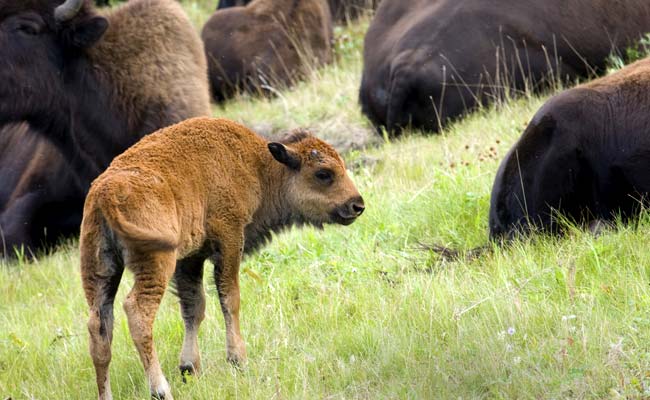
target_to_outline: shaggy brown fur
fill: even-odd
[[[209,74],[213,97],[217,102],[233,96],[239,89],[254,92],[268,92],[268,85],[272,88],[293,83],[308,72],[311,67],[331,62],[332,22],[329,7],[325,0],[255,0],[245,7],[236,7],[219,10],[213,15],[203,28],[202,35],[208,60]]]
[[[145,138],[113,161],[111,165],[93,184],[86,200],[80,243],[82,280],[90,310],[90,350],[96,370],[100,399],[110,398],[108,367],[111,357],[112,317],[113,302],[124,267],[128,267],[135,275],[135,283],[124,304],[132,337],[139,352],[154,396],[171,398],[170,388],[161,370],[153,345],[152,328],[156,312],[169,281],[173,279],[179,296],[186,332],[180,363],[180,371],[194,373],[201,367],[197,339],[198,328],[204,317],[203,262],[209,257],[215,266],[215,278],[226,326],[227,359],[237,364],[245,361],[246,353],[239,326],[239,293],[238,272],[242,255],[253,251],[269,239],[271,233],[295,224],[352,223],[364,210],[363,200],[347,174],[342,160],[332,147],[312,136],[300,131],[283,143],[269,143],[241,125],[222,119],[195,118],[164,129]]]
[[[129,128],[142,130],[147,133],[194,116],[211,116],[206,60],[201,41],[181,6],[175,0],[136,0],[116,9],[102,13],[109,20],[109,28],[98,44],[88,50],[88,57],[104,79],[110,82],[115,89],[113,96],[119,109],[124,110],[129,120]]]

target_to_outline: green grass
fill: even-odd
[[[647,250],[650,219],[594,237],[576,229],[563,238],[534,237],[494,251],[475,260],[443,261],[419,244],[440,243],[465,250],[486,243],[489,193],[498,163],[545,98],[532,97],[478,112],[451,126],[442,136],[424,136],[417,133],[373,147],[348,152],[345,157],[368,207],[359,221],[348,227],[329,226],[322,232],[310,228],[288,231],[242,265],[242,327],[249,354],[249,365],[240,372],[225,363],[225,333],[216,293],[209,279],[208,310],[200,335],[204,374],[184,385],[176,369],[184,330],[175,297],[166,295],[155,325],[156,346],[176,399],[559,399],[646,398],[650,396],[650,254]],[[87,310],[80,283],[75,242],[33,262],[0,265],[0,399],[73,399],[95,397],[94,373],[87,348]],[[366,23],[339,32],[340,61],[275,99],[237,98],[214,113],[275,131],[302,125],[314,126],[322,136],[336,139],[360,131],[371,131],[359,112],[355,97],[360,77],[360,38]],[[127,272],[118,295],[111,376],[115,399],[148,399],[144,375],[120,305],[132,281]]]

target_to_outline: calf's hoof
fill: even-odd
[[[239,369],[244,367],[246,363],[246,354],[244,349],[243,353],[237,352],[229,351],[227,355],[227,360],[230,364]]]
[[[161,400],[173,400],[173,398],[171,394],[171,392],[157,391],[152,391],[151,394],[152,399]]]
[[[155,386],[150,386],[150,391],[152,399],[165,400],[173,400],[173,396],[172,396],[170,387],[166,380],[164,380],[159,384]]]

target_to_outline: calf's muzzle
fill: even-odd
[[[345,203],[335,209],[332,213],[332,218],[336,223],[344,225],[348,225],[355,221],[365,210],[365,205],[362,197],[359,196],[349,200]]]

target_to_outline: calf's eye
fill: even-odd
[[[316,179],[324,183],[331,183],[333,180],[333,175],[332,171],[323,169],[324,170],[318,170],[315,174]]]

